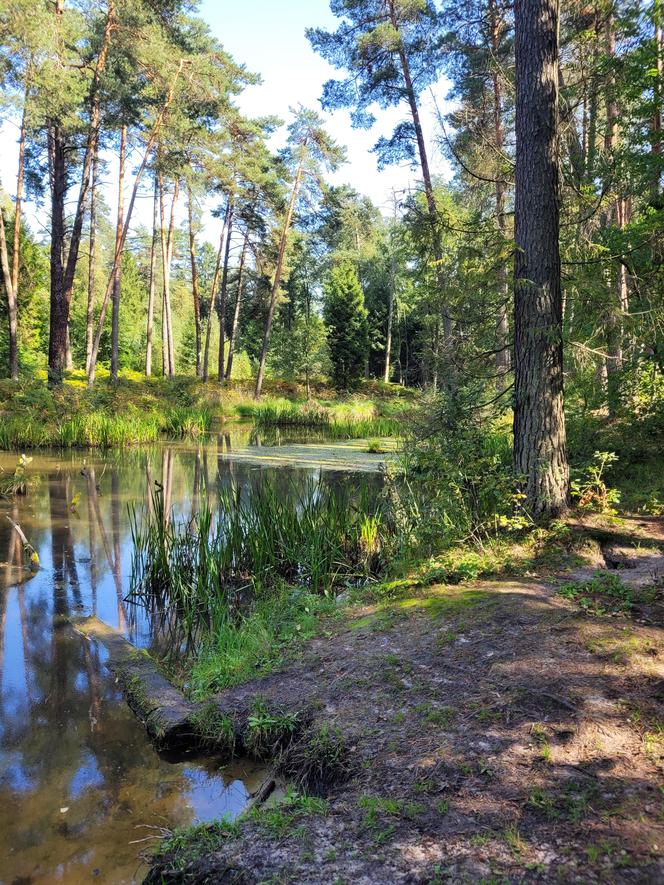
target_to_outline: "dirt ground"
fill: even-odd
[[[549,578],[428,588],[423,595],[352,612],[352,619],[312,641],[295,667],[224,694],[217,701],[224,710],[246,712],[256,695],[283,711],[311,710],[316,722],[339,728],[348,750],[349,778],[330,789],[325,802],[263,809],[222,835],[198,857],[161,857],[150,882],[413,883],[592,882],[664,883],[664,620],[657,602],[628,616],[591,615],[555,592],[559,581]],[[598,561],[572,575],[576,581],[593,574],[595,565],[616,569],[626,584],[656,584],[664,575],[664,523],[643,518],[608,530],[596,550]]]

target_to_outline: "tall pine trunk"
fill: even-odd
[[[99,153],[97,144],[93,160],[92,171],[89,225],[89,256],[86,322],[86,373],[89,373],[94,341],[94,314],[96,271],[96,245],[97,223],[97,193],[98,187]]]
[[[111,353],[111,360],[110,377],[112,382],[118,382],[119,360],[119,334],[121,287],[121,274],[122,264],[121,259],[116,264],[113,285],[112,308]],[[116,232],[116,244],[115,248],[117,253],[122,238],[124,218],[124,184],[126,149],[127,127],[123,124],[121,128],[121,135],[119,161],[118,194],[118,202]]]
[[[55,121],[51,120],[48,125],[48,145],[49,173],[51,190],[50,298],[48,373],[49,385],[61,385],[66,367],[67,351],[67,330],[69,314],[69,304],[64,287],[65,221],[65,199],[67,187],[66,156],[65,142],[60,125]]]
[[[240,315],[243,290],[245,265],[249,238],[249,233],[247,232],[244,240],[238,272],[237,290],[231,329],[228,344],[228,355],[225,376],[227,381],[231,381],[235,344]]]
[[[233,205],[231,202],[223,267],[220,295],[219,326],[220,331],[219,338],[218,367],[218,382],[224,381],[225,356],[225,334],[227,295],[228,284],[229,266],[233,227]]]
[[[209,309],[207,318],[203,362],[203,380],[207,381],[209,377],[209,356],[212,326],[216,304],[216,296],[222,259],[229,226],[231,207],[230,200],[227,205],[219,243],[211,288]]]
[[[196,254],[196,246],[195,233],[193,219],[193,198],[190,184],[188,183],[187,187],[188,205],[188,217],[189,239],[192,292],[195,326],[195,366],[197,379],[201,377],[202,369],[202,347],[201,324],[200,296],[198,285],[198,278]]]
[[[302,158],[298,166],[281,235],[274,278],[271,289],[270,300],[263,341],[259,366],[254,393],[255,398],[260,398],[264,379],[270,340],[276,307],[277,298],[282,276],[290,228],[304,172],[304,154],[306,150],[306,142],[302,147]]]
[[[554,516],[564,512],[568,504],[569,474],[566,445],[563,386],[562,300],[559,242],[559,134],[558,117],[559,13],[557,0],[515,0],[516,137],[515,258],[515,337],[514,466],[516,474],[523,478],[527,504],[536,517]]]
[[[163,375],[173,377],[175,373],[175,364],[170,287],[171,264],[173,255],[175,218],[175,211],[179,193],[179,179],[176,178],[172,201],[168,230],[164,228],[165,214],[164,191],[163,179],[160,175],[159,185],[160,191],[160,203],[162,270],[163,283],[162,296],[162,337],[163,359]]]
[[[165,117],[173,101],[176,85],[184,67],[184,61],[181,59],[175,74],[165,101],[155,121],[153,129],[147,142],[141,163],[135,177],[123,227],[121,239],[116,248],[113,261],[113,265],[102,301],[100,314],[93,344],[93,348],[88,375],[88,387],[93,387],[95,379],[96,363],[108,305],[113,289],[114,276],[121,259],[122,252],[127,237],[139,186]]]
[[[64,237],[64,204],[67,188],[67,150],[64,134],[59,121],[53,118],[48,122],[49,166],[51,187],[52,228],[51,235],[51,305],[48,374],[50,386],[61,384],[67,361],[67,330],[76,269],[90,182],[93,157],[97,149],[101,116],[100,87],[115,27],[116,9],[114,0],[109,0],[103,35],[88,98],[89,110],[89,121],[82,165],[81,183],[69,241],[69,248],[65,258]],[[63,0],[56,0],[54,7],[58,29],[65,9]]]
[[[148,291],[146,345],[145,372],[147,378],[152,376],[153,342],[154,312],[156,281],[156,244],[158,221],[159,199],[158,179],[155,172],[153,195],[153,214],[152,235],[150,253],[149,286]]]
[[[6,293],[9,324],[9,374],[13,381],[18,379],[17,323],[17,305],[16,292],[14,288],[9,264],[4,216],[4,210],[0,206],[0,259],[4,285]]]
[[[505,381],[511,365],[509,345],[509,328],[508,311],[509,293],[508,272],[506,263],[501,261],[497,271],[498,293],[498,305],[496,313],[496,349],[495,366],[497,386],[499,392],[505,389]],[[498,62],[501,33],[503,22],[499,16],[495,0],[489,0],[489,6],[492,54],[494,63],[492,67],[494,139],[497,156],[501,157],[504,147],[504,138],[502,116],[502,92]],[[507,230],[505,208],[506,186],[502,176],[502,170],[497,171],[495,183],[495,200],[496,220],[502,243],[506,240]]]
[[[408,57],[400,41],[399,48],[399,58],[404,80],[406,95],[414,127],[432,237],[432,248],[435,265],[436,280],[441,299],[446,370],[446,385],[450,388],[454,386],[452,374],[450,351],[453,331],[451,318],[445,295],[445,279],[442,267],[443,254],[441,230],[430,168],[419,108]],[[395,0],[388,0],[390,19],[395,31],[400,31]]]

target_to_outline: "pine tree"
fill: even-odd
[[[341,259],[331,270],[324,283],[324,316],[328,331],[328,342],[332,367],[332,379],[336,388],[344,390],[352,388],[363,375],[368,351],[368,316],[363,293],[356,269],[349,259]]]

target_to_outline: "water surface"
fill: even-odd
[[[218,759],[170,762],[158,756],[123,700],[105,664],[104,648],[73,631],[71,617],[95,615],[125,634],[135,645],[157,651],[161,642],[143,611],[127,603],[132,549],[128,504],[140,511],[149,506],[151,491],[160,486],[167,504],[177,515],[188,516],[206,500],[213,506],[219,489],[231,487],[239,493],[272,477],[287,493],[322,475],[330,483],[356,482],[349,470],[375,471],[381,458],[364,454],[359,444],[304,447],[299,438],[271,435],[269,448],[247,430],[213,436],[202,445],[174,444],[102,454],[76,452],[35,454],[28,470],[31,481],[29,495],[0,503],[0,883],[140,882],[146,868],[139,857],[160,830],[239,814],[265,777],[265,769],[242,761],[226,767]],[[6,517],[19,524],[39,555],[42,567],[35,575],[29,571],[20,538]],[[13,472],[17,456],[0,452],[0,467]]]

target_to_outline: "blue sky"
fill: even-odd
[[[199,13],[209,24],[213,33],[235,59],[263,78],[262,85],[250,87],[239,97],[239,104],[244,112],[252,116],[274,115],[287,120],[289,107],[301,104],[320,110],[319,100],[323,83],[335,74],[334,69],[313,52],[305,36],[305,28],[318,26],[334,28],[336,21],[328,9],[330,0],[202,0]],[[346,110],[325,116],[329,133],[348,148],[348,161],[333,178],[333,184],[347,183],[368,196],[386,213],[390,211],[392,190],[401,191],[415,186],[417,174],[407,167],[394,167],[378,172],[371,148],[381,134],[388,135],[397,121],[408,111],[406,107],[385,112],[377,111],[377,123],[370,132],[353,130]],[[16,149],[17,127],[15,122],[5,121],[0,130],[0,174],[3,186],[12,194],[16,178],[17,153]],[[436,125],[433,96],[427,94],[422,97],[423,121],[429,144],[431,166],[435,173],[446,175],[450,169],[435,145]],[[111,156],[106,158],[109,162],[105,199],[114,213],[117,197],[112,183],[116,173],[116,164]],[[26,206],[28,215],[36,235],[46,234],[48,222],[43,210],[35,212],[34,207]],[[138,199],[133,223],[148,223],[151,211],[151,199]],[[206,212],[203,238],[215,243],[218,235],[216,221]],[[442,81],[434,90],[436,102],[443,110],[446,85]],[[274,148],[283,144],[283,131],[274,136]],[[181,217],[186,208],[181,205]]]

